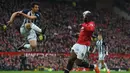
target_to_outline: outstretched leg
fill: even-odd
[[[95,71],[96,73],[100,73],[100,72],[97,65],[93,65],[83,61],[79,59],[75,59],[77,60],[75,61],[77,65],[78,66],[86,68],[95,69]]]
[[[68,61],[67,67],[65,68],[64,73],[69,73],[72,68],[74,63],[77,58],[76,53],[75,55],[74,51],[72,51],[71,55]]]

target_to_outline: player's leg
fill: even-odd
[[[32,29],[36,31],[41,33],[42,31],[40,28],[33,23],[26,23],[25,26],[26,29]]]
[[[32,29],[39,33],[38,35],[39,37],[44,39],[45,41],[46,37],[45,34],[44,36],[46,29],[46,27],[44,27],[44,29],[39,28],[38,26],[33,23],[26,23],[25,26],[26,29]]]
[[[32,51],[36,51],[37,45],[37,36],[35,30],[31,29],[29,32],[29,34],[27,38],[29,42],[30,46],[32,50]]]
[[[107,71],[107,73],[110,73],[110,70],[109,70],[107,65],[104,61],[103,59],[103,64]]]
[[[75,50],[72,50],[71,55],[68,61],[67,67],[65,68],[64,73],[68,73],[72,70],[73,66],[74,63],[77,58],[77,56],[74,51]]]
[[[24,26],[23,24],[20,28],[20,33],[25,37],[23,38],[27,39],[28,33],[29,33]],[[18,47],[18,50],[24,49],[27,48],[27,49],[31,47],[30,44],[23,43],[22,45]]]
[[[31,48],[30,44],[23,43],[22,45],[18,47],[18,50],[25,49],[26,48],[27,49]]]
[[[30,39],[29,42],[29,44],[25,44],[25,43],[19,47],[18,46],[18,50],[25,49],[32,49],[32,51],[36,51],[37,44],[37,40]]]
[[[101,65],[106,68],[107,72],[108,73],[110,73],[110,71],[107,66],[107,65],[104,60],[105,56],[105,53],[103,56],[101,53],[99,60],[100,58]]]
[[[78,66],[92,69],[96,69],[95,70],[96,73],[100,73],[100,72],[97,65],[93,65],[85,62],[83,60],[86,55],[86,52],[89,52],[90,47],[88,46],[83,45],[79,45],[79,49],[80,49],[78,53],[77,52],[77,57],[76,61],[75,61]]]
[[[101,60],[99,60],[97,64],[99,69],[100,71],[102,67],[102,65]]]
[[[78,47],[80,46],[78,44],[74,44],[72,48],[71,49],[71,54],[69,59],[68,62],[67,66],[64,72],[65,73],[69,73],[72,68],[74,63],[77,58],[77,53],[79,49]]]
[[[29,41],[32,51],[36,51],[37,45],[37,41],[35,40],[29,40]]]
[[[35,49],[37,46],[37,37],[36,33],[33,29],[27,30],[24,26],[20,28],[20,31],[23,36],[24,34],[24,37],[26,37],[29,43],[30,44],[24,44],[18,48],[18,50],[25,49],[26,48],[28,48],[26,49],[31,48],[33,51],[37,49]]]
[[[25,26],[27,29],[32,29],[40,33],[44,34],[46,30],[46,26],[43,30],[33,23],[26,23]]]
[[[101,61],[100,59],[101,64],[103,68],[105,67],[103,58]]]
[[[76,61],[75,61],[77,66],[83,67],[86,68],[94,69],[96,73],[100,73],[98,66],[99,65],[94,64],[90,64],[80,59],[76,59]]]
[[[99,52],[98,58],[99,56],[98,61],[98,63],[97,63],[99,67],[100,70],[103,66],[104,68],[104,61],[103,63],[104,58],[102,53],[101,55]]]
[[[93,69],[94,69],[94,65],[92,65],[80,59],[76,59],[76,61],[75,62],[77,66],[82,67]]]

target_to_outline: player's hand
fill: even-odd
[[[13,21],[8,21],[7,23],[8,25],[6,26],[11,26],[13,23]]]
[[[9,24],[10,24],[14,23],[11,21],[6,22]]]
[[[42,41],[43,39],[43,35],[41,33],[39,36],[39,40]]]

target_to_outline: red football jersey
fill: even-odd
[[[95,29],[95,23],[91,21],[92,22],[83,23],[80,31],[79,37],[77,43],[88,46],[92,45],[91,44],[91,38],[93,33]]]

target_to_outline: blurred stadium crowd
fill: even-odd
[[[36,52],[56,53],[69,53],[72,46],[76,41],[78,37],[74,36],[79,32],[80,27],[80,23],[82,23],[82,12],[89,9],[86,8],[88,7],[83,7],[79,5],[81,4],[76,5],[72,5],[72,3],[53,2],[41,1],[40,8],[43,18],[39,26],[43,27],[47,26],[46,34],[47,36],[47,40],[45,41],[38,41],[38,47]],[[130,25],[130,21],[126,20],[122,17],[120,17],[116,14],[114,12],[110,11],[107,9],[94,9],[90,10],[95,13],[97,16],[95,17],[97,26],[97,29],[101,29],[103,32],[104,39],[107,44],[110,53],[119,54],[117,53],[124,54],[130,54]],[[18,28],[22,23],[21,17],[17,19],[12,27],[7,28],[7,30],[3,32],[2,25],[4,24],[3,19],[8,20],[12,12],[24,9],[29,8],[29,4],[34,0],[27,0],[25,3],[24,0],[12,0],[10,4],[10,0],[1,0],[0,11],[0,27],[1,25],[0,32],[0,52],[21,52],[17,50],[17,47],[24,43],[25,39],[21,36],[18,30]],[[27,57],[27,63],[29,66],[29,68],[33,69],[41,65],[54,68],[55,70],[62,69],[63,69],[64,65],[66,64],[67,58],[49,56],[44,58],[39,56],[35,56],[37,57]],[[19,70],[23,67],[21,67],[22,62],[20,60],[20,56],[0,56],[0,70]],[[121,67],[126,68],[130,68],[130,59],[128,58],[108,58],[107,61],[109,67],[112,68],[119,68]],[[26,51],[27,52],[31,52],[30,48],[25,50],[21,50],[22,52]]]
[[[32,56],[30,55],[31,56],[19,55],[12,56],[8,55],[0,55],[0,70],[36,70],[34,69],[41,70],[45,70],[45,68],[53,68],[51,69],[55,71],[62,70],[63,70],[66,65],[68,59],[69,58],[62,55],[54,55],[56,56],[52,55],[43,56],[39,55]],[[128,70],[130,66],[130,58],[126,57],[118,57],[120,56],[114,57],[109,57],[111,56],[107,57],[106,58],[106,63],[107,63],[109,68],[112,70],[117,70],[121,69],[124,70]],[[97,57],[91,57],[87,60],[91,63],[96,63],[97,61]],[[75,66],[74,64],[74,68],[77,68],[76,64]]]

